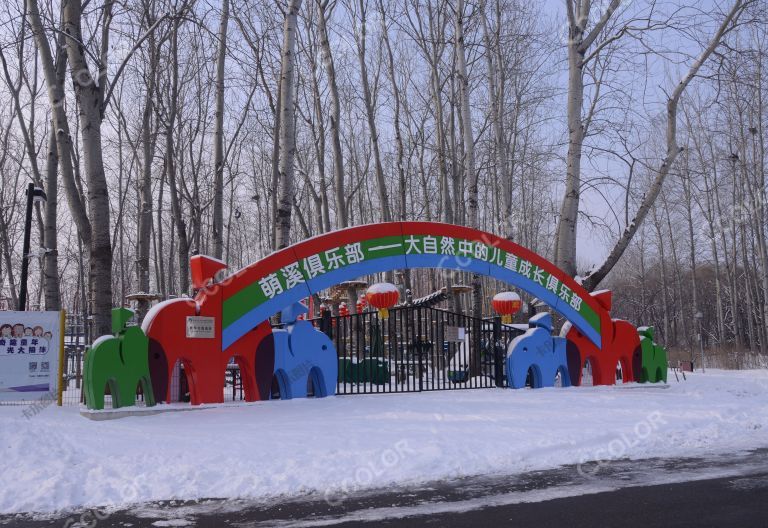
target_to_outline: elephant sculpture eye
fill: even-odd
[[[327,350],[327,345],[322,345],[322,350]]]

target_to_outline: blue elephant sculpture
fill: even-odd
[[[529,319],[529,329],[522,335],[514,339],[509,345],[507,355],[507,366],[508,384],[510,388],[525,388],[529,370],[532,374],[531,384],[533,388],[552,387],[559,372],[561,380],[561,386],[566,387],[571,385],[569,375],[566,350],[567,340],[561,337],[556,337],[551,335],[553,324],[551,315],[547,313],[540,313]]]
[[[281,312],[281,322],[286,324],[286,328],[273,330],[275,356],[274,375],[279,389],[280,399],[307,397],[309,393],[310,381],[314,397],[323,397],[335,394],[338,375],[338,359],[334,344],[326,334],[316,329],[310,322],[298,319],[299,315],[308,311],[301,303],[295,303]]]

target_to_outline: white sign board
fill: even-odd
[[[186,338],[208,338],[212,339],[215,338],[215,317],[197,316],[186,316]]]
[[[46,393],[56,394],[57,386],[61,340],[61,312],[30,312],[0,311],[0,400],[34,400]]]
[[[447,342],[459,342],[464,341],[465,337],[465,328],[456,326],[446,326],[444,332],[444,340]]]

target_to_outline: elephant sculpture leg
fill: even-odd
[[[227,351],[233,355],[239,366],[246,401],[256,401],[269,399],[269,390],[274,369],[274,351],[270,321],[265,321],[231,345]]]
[[[570,368],[567,355],[567,339],[560,337],[552,337],[553,349],[553,362],[554,372],[552,375],[553,382],[558,373],[560,376],[561,387],[571,387]]]
[[[149,341],[148,362],[152,386],[154,394],[157,400],[168,402],[172,401],[170,390],[171,385],[169,382],[170,375],[168,363],[165,352],[161,344],[157,340],[150,338]]]
[[[131,405],[135,400],[137,389],[141,387],[146,405],[151,406],[155,405],[154,393],[150,379],[150,374],[148,357],[149,341],[143,331],[138,327],[129,327],[120,333],[118,337],[120,344],[120,354],[123,365],[122,374],[119,378],[121,405]]]
[[[122,367],[120,359],[120,342],[112,336],[105,336],[94,342],[93,346],[86,354],[84,368],[84,387],[86,402],[89,408],[99,410],[104,408],[105,390],[108,384],[112,396],[113,408],[120,406],[119,389],[116,377]]]
[[[622,372],[622,382],[627,383],[635,380],[635,376],[633,370],[633,365],[635,356],[639,355],[641,346],[640,341],[636,327],[625,320],[613,319],[614,333],[614,338],[611,344],[611,347],[617,364],[621,364]]]

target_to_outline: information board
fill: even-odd
[[[59,377],[59,362],[62,338],[61,313],[56,311],[37,312],[0,311],[0,400],[34,400],[46,393],[55,395],[57,390],[57,381]]]

